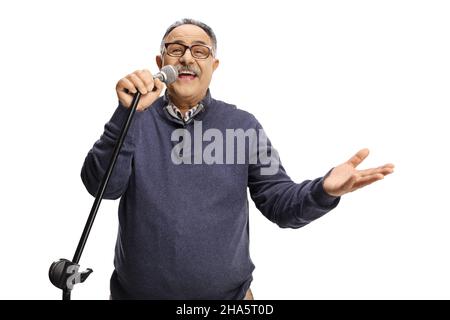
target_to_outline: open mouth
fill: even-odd
[[[186,71],[181,71],[178,76],[178,79],[192,81],[190,80],[194,80],[197,76],[194,72]]]

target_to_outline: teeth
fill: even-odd
[[[184,74],[190,75],[194,75],[195,77],[195,73],[186,71],[183,71],[178,74],[182,75],[186,75]]]

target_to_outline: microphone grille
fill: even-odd
[[[164,81],[166,84],[167,85],[177,80],[178,75],[178,71],[174,66],[170,65],[167,65],[163,67],[160,72],[165,74],[165,81]]]

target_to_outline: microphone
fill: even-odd
[[[162,67],[160,71],[156,74],[152,75],[153,79],[158,79],[167,85],[172,83],[176,81],[178,77],[178,69],[171,65],[167,65],[163,67]],[[124,91],[129,94],[129,90],[125,88]],[[154,86],[153,91],[154,91],[158,90]]]
[[[177,80],[178,75],[178,71],[174,66],[170,65],[165,65],[159,72],[153,76],[154,79],[158,79],[163,82],[167,85],[172,83]]]

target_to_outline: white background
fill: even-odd
[[[0,215],[0,299],[60,299],[60,291],[50,284],[47,274],[51,262],[60,258],[72,258],[93,200],[84,188],[79,176],[85,155],[101,134],[117,104],[114,87],[120,78],[137,69],[147,68],[156,73],[154,58],[158,51],[161,36],[172,22],[184,17],[200,19],[210,25],[217,34],[220,66],[214,76],[211,91],[214,97],[234,104],[252,113],[259,119],[280,155],[288,174],[297,182],[323,175],[332,167],[346,160],[362,147],[368,147],[372,154],[360,167],[365,168],[392,162],[397,166],[395,174],[376,184],[344,197],[337,208],[322,218],[299,230],[280,229],[251,206],[251,255],[256,267],[252,287],[256,299],[450,299],[450,215],[448,203],[449,160],[447,110],[450,106],[450,5],[445,1],[168,1],[10,1],[0,3],[1,172]],[[95,270],[87,282],[76,287],[72,299],[108,299],[117,226],[117,201],[103,201],[81,261],[82,268],[90,267]]]

